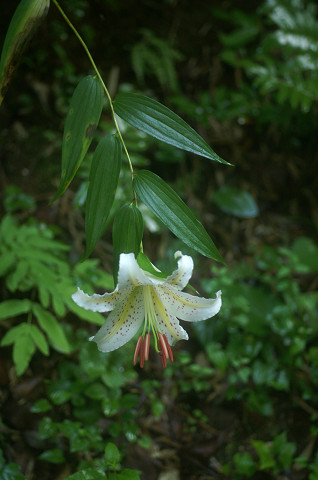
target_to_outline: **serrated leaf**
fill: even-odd
[[[119,175],[121,167],[121,146],[119,137],[110,135],[104,137],[99,143],[94,153],[89,178],[89,183],[86,204],[86,216],[85,220],[86,240],[86,249],[85,258],[88,257],[93,250],[97,242],[105,230],[108,218],[113,202],[118,183]]]
[[[45,17],[49,8],[50,0],[21,0],[13,16],[8,29],[2,51],[0,63],[0,106],[6,90],[14,72],[19,64],[21,57],[38,26]]]
[[[35,346],[30,335],[30,331],[29,326],[31,325],[26,324],[22,324],[18,326],[24,327],[26,328],[21,329],[20,334],[16,338],[14,342],[13,351],[13,360],[16,367],[16,371],[17,375],[21,375],[26,370],[35,351]]]
[[[10,245],[17,232],[17,220],[13,217],[10,215],[5,215],[0,224],[0,235],[2,236],[2,240],[5,245]]]
[[[40,302],[44,308],[47,308],[49,306],[50,302],[50,293],[48,289],[45,284],[38,283],[38,290],[39,298]]]
[[[49,349],[48,344],[43,334],[36,325],[29,325],[30,331],[30,335],[33,340],[35,344],[44,355],[48,355],[49,353]]]
[[[32,309],[39,323],[40,327],[44,330],[51,341],[55,349],[64,353],[70,353],[70,347],[69,343],[61,326],[57,321],[55,317],[49,312],[43,309],[39,304],[33,303],[32,305]]]
[[[19,337],[27,334],[28,336],[28,324],[24,322],[10,329],[4,336],[1,341],[1,346],[7,346],[14,343]]]
[[[12,292],[16,291],[18,288],[21,282],[26,278],[28,270],[29,270],[29,264],[28,262],[24,260],[20,260],[16,265],[16,269],[7,276],[6,281],[8,289]]]
[[[166,107],[158,102],[148,97],[141,95],[129,93],[120,93],[114,100],[113,105],[117,115],[135,127],[156,138],[164,142],[184,150],[192,152],[196,154],[218,162],[230,165],[229,163],[220,158],[202,138],[198,133],[176,114]]]
[[[167,184],[158,176],[151,172],[146,170],[141,170],[135,175],[134,182],[134,187],[138,196],[153,212],[174,234],[190,247],[202,254],[217,261],[224,262],[212,240],[204,228],[202,224],[190,209],[185,204],[172,188]]]
[[[96,325],[103,325],[105,321],[105,317],[104,317],[99,313],[86,310],[80,307],[71,299],[70,300],[70,301],[66,303],[68,307],[76,316],[80,318]]]
[[[3,319],[15,317],[29,312],[31,307],[31,303],[28,299],[21,300],[15,299],[17,300],[7,300],[3,302],[0,303],[0,319]]]
[[[114,281],[117,285],[117,280],[119,256],[122,253],[134,253],[137,258],[138,252],[139,254],[143,233],[143,220],[142,215],[139,209],[133,205],[124,205],[117,213],[114,219],[112,236],[113,234],[114,262]]]
[[[63,138],[62,149],[62,170],[60,184],[53,201],[57,199],[68,187],[81,163],[91,143],[95,129],[99,121],[103,105],[103,92],[102,85],[97,77],[87,76],[80,81],[73,94],[66,119]]]
[[[63,293],[59,291],[59,286],[56,286],[56,290],[55,291],[53,296],[52,294],[52,306],[54,310],[55,313],[60,317],[64,317],[66,313],[65,300]]]
[[[12,252],[6,251],[4,252],[6,253],[1,254],[0,259],[0,276],[3,276],[7,274],[10,269],[11,266],[13,266],[16,259],[14,254]]]

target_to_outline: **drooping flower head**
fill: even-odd
[[[78,305],[88,310],[103,312],[110,312],[104,324],[90,340],[96,342],[99,350],[105,352],[113,351],[128,342],[138,331],[143,323],[143,330],[137,341],[134,357],[134,364],[136,364],[139,356],[140,367],[144,367],[144,361],[149,359],[150,336],[152,332],[155,349],[160,354],[162,365],[166,366],[167,359],[173,360],[171,347],[177,341],[183,339],[188,340],[188,334],[180,325],[178,319],[193,322],[208,319],[218,313],[221,307],[221,291],[216,292],[216,299],[208,299],[182,292],[188,283],[193,271],[193,261],[191,257],[180,252],[176,252],[175,256],[178,260],[178,267],[168,278],[162,278],[144,270],[139,266],[133,253],[121,254],[119,262],[118,283],[114,291],[110,293],[88,295],[79,289],[72,297]]]

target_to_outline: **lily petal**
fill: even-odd
[[[139,289],[132,289],[128,295],[117,301],[116,307],[109,315],[104,324],[95,335],[88,340],[96,342],[99,350],[105,352],[109,352],[117,349],[128,342],[138,331],[144,319],[144,309],[142,291]]]
[[[181,290],[187,285],[192,275],[193,269],[193,262],[192,257],[183,254],[179,251],[175,253],[175,258],[180,257],[178,261],[178,269],[173,272],[166,280],[166,282],[172,285]]]
[[[152,281],[139,266],[133,253],[127,254],[121,254],[120,257],[119,262],[118,283],[117,287],[119,291],[131,286],[135,287],[141,285],[152,285]]]
[[[205,320],[212,317],[218,313],[222,304],[221,295],[221,291],[217,291],[215,299],[208,299],[196,296],[183,292],[181,292],[173,286],[165,284],[157,289],[161,300],[167,311],[171,314],[182,320],[193,322],[201,320]]]
[[[176,341],[184,339],[184,340],[188,340],[188,336],[187,332],[183,329],[179,323],[178,319],[168,310],[162,302],[160,297],[158,294],[158,287],[153,287],[151,294],[152,298],[157,321],[161,332],[165,334],[167,338],[170,345],[173,345]]]
[[[85,294],[79,287],[77,291],[72,296],[73,301],[86,310],[90,310],[98,312],[105,312],[113,310],[119,301],[121,296],[124,292],[119,292],[117,288],[111,293],[106,293],[102,295],[96,294],[91,295]],[[126,290],[125,295],[129,295],[130,291]]]

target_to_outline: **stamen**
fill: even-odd
[[[135,350],[134,354],[133,363],[135,365],[136,365],[138,357],[139,352],[141,347],[142,341],[143,339],[141,335],[138,339]]]
[[[171,362],[173,362],[173,354],[167,338],[165,334],[162,335],[167,349],[168,351],[169,357]]]
[[[147,360],[148,360],[149,356],[150,338],[150,335],[151,334],[147,333],[144,340],[143,344],[144,354],[144,359]]]
[[[140,366],[142,369],[144,365],[145,355],[145,351],[144,347],[145,343],[145,341],[141,336],[142,340],[140,351]]]
[[[162,352],[165,357],[165,358],[169,358],[169,355],[167,347],[165,342],[164,335],[161,333],[159,333],[159,337],[161,349],[159,346],[161,352]]]
[[[162,363],[163,368],[166,368],[167,364],[165,355],[163,353],[161,349],[159,356],[160,354],[160,358]]]

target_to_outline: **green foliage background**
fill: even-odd
[[[163,372],[154,357],[142,372],[131,367],[133,344],[105,356],[86,340],[103,320],[78,308],[69,299],[78,284],[89,293],[112,288],[113,253],[109,228],[95,250],[92,259],[79,263],[85,250],[84,217],[91,151],[71,187],[59,201],[49,206],[59,184],[62,133],[69,100],[80,79],[92,71],[86,57],[53,6],[24,58],[1,107],[0,129],[1,191],[0,263],[1,391],[2,407],[0,477],[18,479],[126,479],[191,478],[316,479],[318,474],[317,437],[318,402],[317,299],[318,246],[317,181],[318,16],[315,2],[274,0],[255,2],[137,2],[70,0],[64,6],[88,44],[113,96],[117,92],[137,91],[163,102],[193,126],[222,158],[236,166],[228,168],[160,143],[124,123],[120,125],[135,167],[152,170],[171,185],[203,221],[228,266],[213,265],[170,235],[144,206],[146,254],[164,271],[171,269],[173,253],[179,249],[194,256],[196,268],[193,286],[207,296],[222,288],[224,303],[220,315],[191,329],[191,341],[176,346],[176,361]],[[120,177],[115,206],[128,202],[126,187],[129,174],[127,165]],[[0,18],[0,33],[3,37],[17,2],[6,2]],[[105,132],[112,133],[111,119],[105,111],[93,143]],[[111,212],[107,226],[114,220]]]

